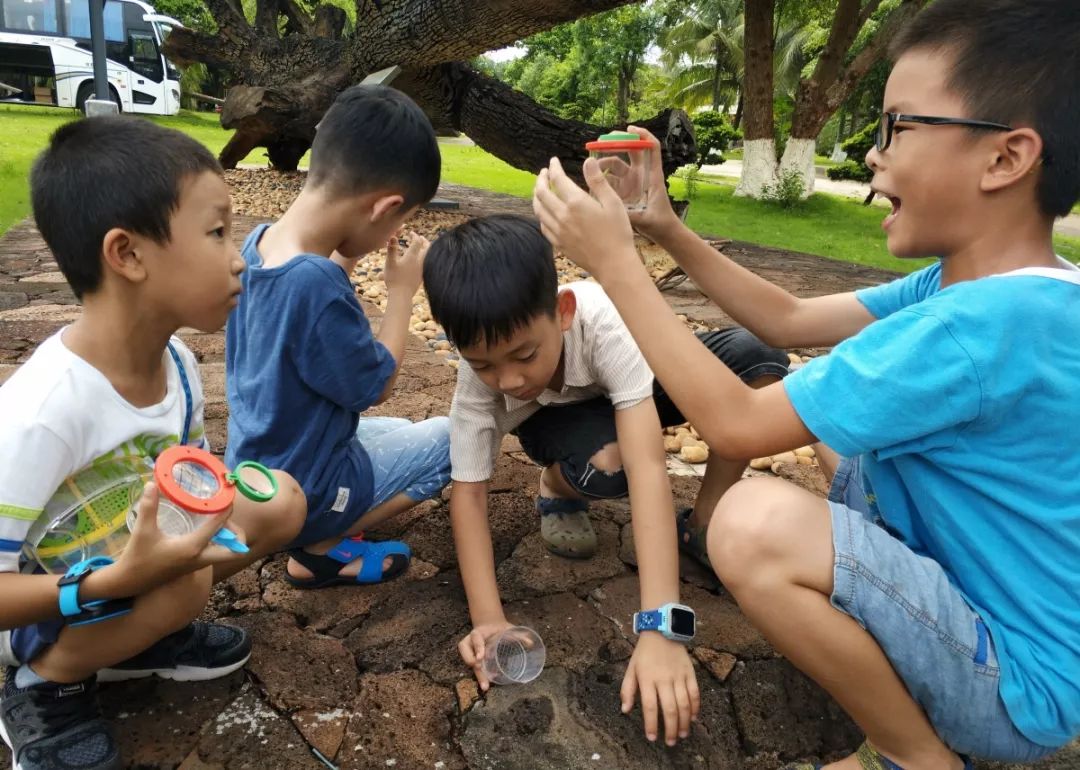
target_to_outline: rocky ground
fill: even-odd
[[[700,631],[693,647],[704,706],[690,738],[674,750],[650,745],[642,736],[638,711],[626,718],[618,712],[618,690],[633,638],[628,621],[638,601],[632,536],[625,502],[603,503],[592,509],[601,544],[595,559],[572,563],[547,554],[541,543],[532,501],[538,474],[512,438],[506,439],[492,484],[491,521],[500,585],[510,618],[538,629],[548,648],[548,668],[528,686],[495,688],[483,698],[456,658],[455,641],[467,630],[467,616],[444,500],[424,503],[384,530],[409,542],[416,557],[405,577],[385,585],[299,592],[281,581],[282,557],[270,558],[218,586],[205,615],[241,625],[252,632],[256,648],[247,669],[223,680],[196,685],[149,681],[103,687],[106,712],[115,722],[129,766],[144,768],[380,768],[470,770],[513,768],[776,768],[793,759],[834,757],[858,745],[860,734],[826,695],[773,652],[711,575],[687,560],[682,564],[683,598],[698,610]],[[5,378],[47,336],[77,315],[78,309],[35,230],[27,222],[0,239],[0,379]],[[452,392],[454,353],[424,315],[426,306],[418,296],[408,358],[394,398],[375,411],[418,419],[447,412]],[[747,266],[801,295],[842,291],[890,278],[887,273],[736,242],[724,250]],[[254,224],[279,213],[298,189],[297,177],[231,171],[239,217],[235,231],[238,241]],[[200,360],[206,389],[208,434],[216,448],[225,445],[223,335],[185,332],[181,334]],[[429,237],[464,216],[498,210],[528,211],[528,202],[449,186],[442,193],[463,203],[460,214],[422,214],[413,225]],[[686,282],[667,295],[689,324],[713,327],[727,321]],[[791,456],[758,463],[811,489],[823,490],[821,472]],[[381,265],[373,257],[354,278],[376,324],[380,297],[369,295]],[[691,502],[698,482],[690,475],[672,476],[678,503]],[[1043,768],[1080,768],[1080,747],[1041,763]],[[659,256],[644,254],[657,269],[666,268]],[[790,351],[799,359],[822,351]],[[572,267],[559,263],[567,278]]]

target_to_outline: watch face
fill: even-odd
[[[677,635],[691,637],[695,634],[695,617],[693,613],[684,609],[676,608],[672,608],[670,613],[671,623],[671,631]]]

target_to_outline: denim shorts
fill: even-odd
[[[558,463],[567,482],[584,497],[605,499],[625,497],[629,492],[625,472],[604,473],[592,467],[591,458],[604,447],[617,441],[614,406],[605,396],[588,401],[543,407],[513,431],[519,439],[526,454],[535,462],[545,467]],[[788,372],[789,360],[786,353],[767,345],[744,328],[731,327],[696,335],[703,345],[746,383],[764,376],[784,377]],[[657,380],[654,384],[654,399],[662,427],[681,426],[686,420]]]
[[[370,508],[356,511],[351,505],[343,511],[310,512],[300,533],[287,548],[297,548],[344,534],[363,514],[402,493],[417,502],[437,496],[450,480],[449,421],[447,417],[436,417],[414,423],[404,418],[360,416],[356,436],[370,458],[373,477],[373,498]]]
[[[1034,743],[1016,729],[999,694],[1000,672],[994,643],[986,625],[935,560],[916,554],[871,517],[864,487],[859,458],[841,460],[829,494],[835,557],[832,605],[857,621],[878,642],[915,701],[920,704],[943,742],[957,753],[1006,762],[1031,762],[1057,750]]]

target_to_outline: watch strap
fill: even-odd
[[[80,614],[84,608],[79,604],[78,593],[81,582],[87,575],[100,568],[114,563],[112,559],[104,556],[98,556],[77,563],[71,566],[58,582],[59,589],[58,602],[61,613],[64,618],[71,618]]]
[[[654,610],[640,611],[634,614],[634,629],[635,633],[639,633],[650,630],[659,631],[663,623],[663,614],[662,609],[656,609]]]

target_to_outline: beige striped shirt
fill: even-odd
[[[609,398],[617,410],[632,407],[652,395],[654,376],[613,304],[597,283],[576,281],[561,288],[573,291],[577,301],[577,309],[570,329],[564,333],[564,385],[560,392],[547,389],[534,401],[522,401],[500,393],[484,384],[464,359],[460,362],[456,389],[450,413],[452,478],[466,483],[490,480],[503,437],[518,426],[543,406],[581,402],[600,396]]]

